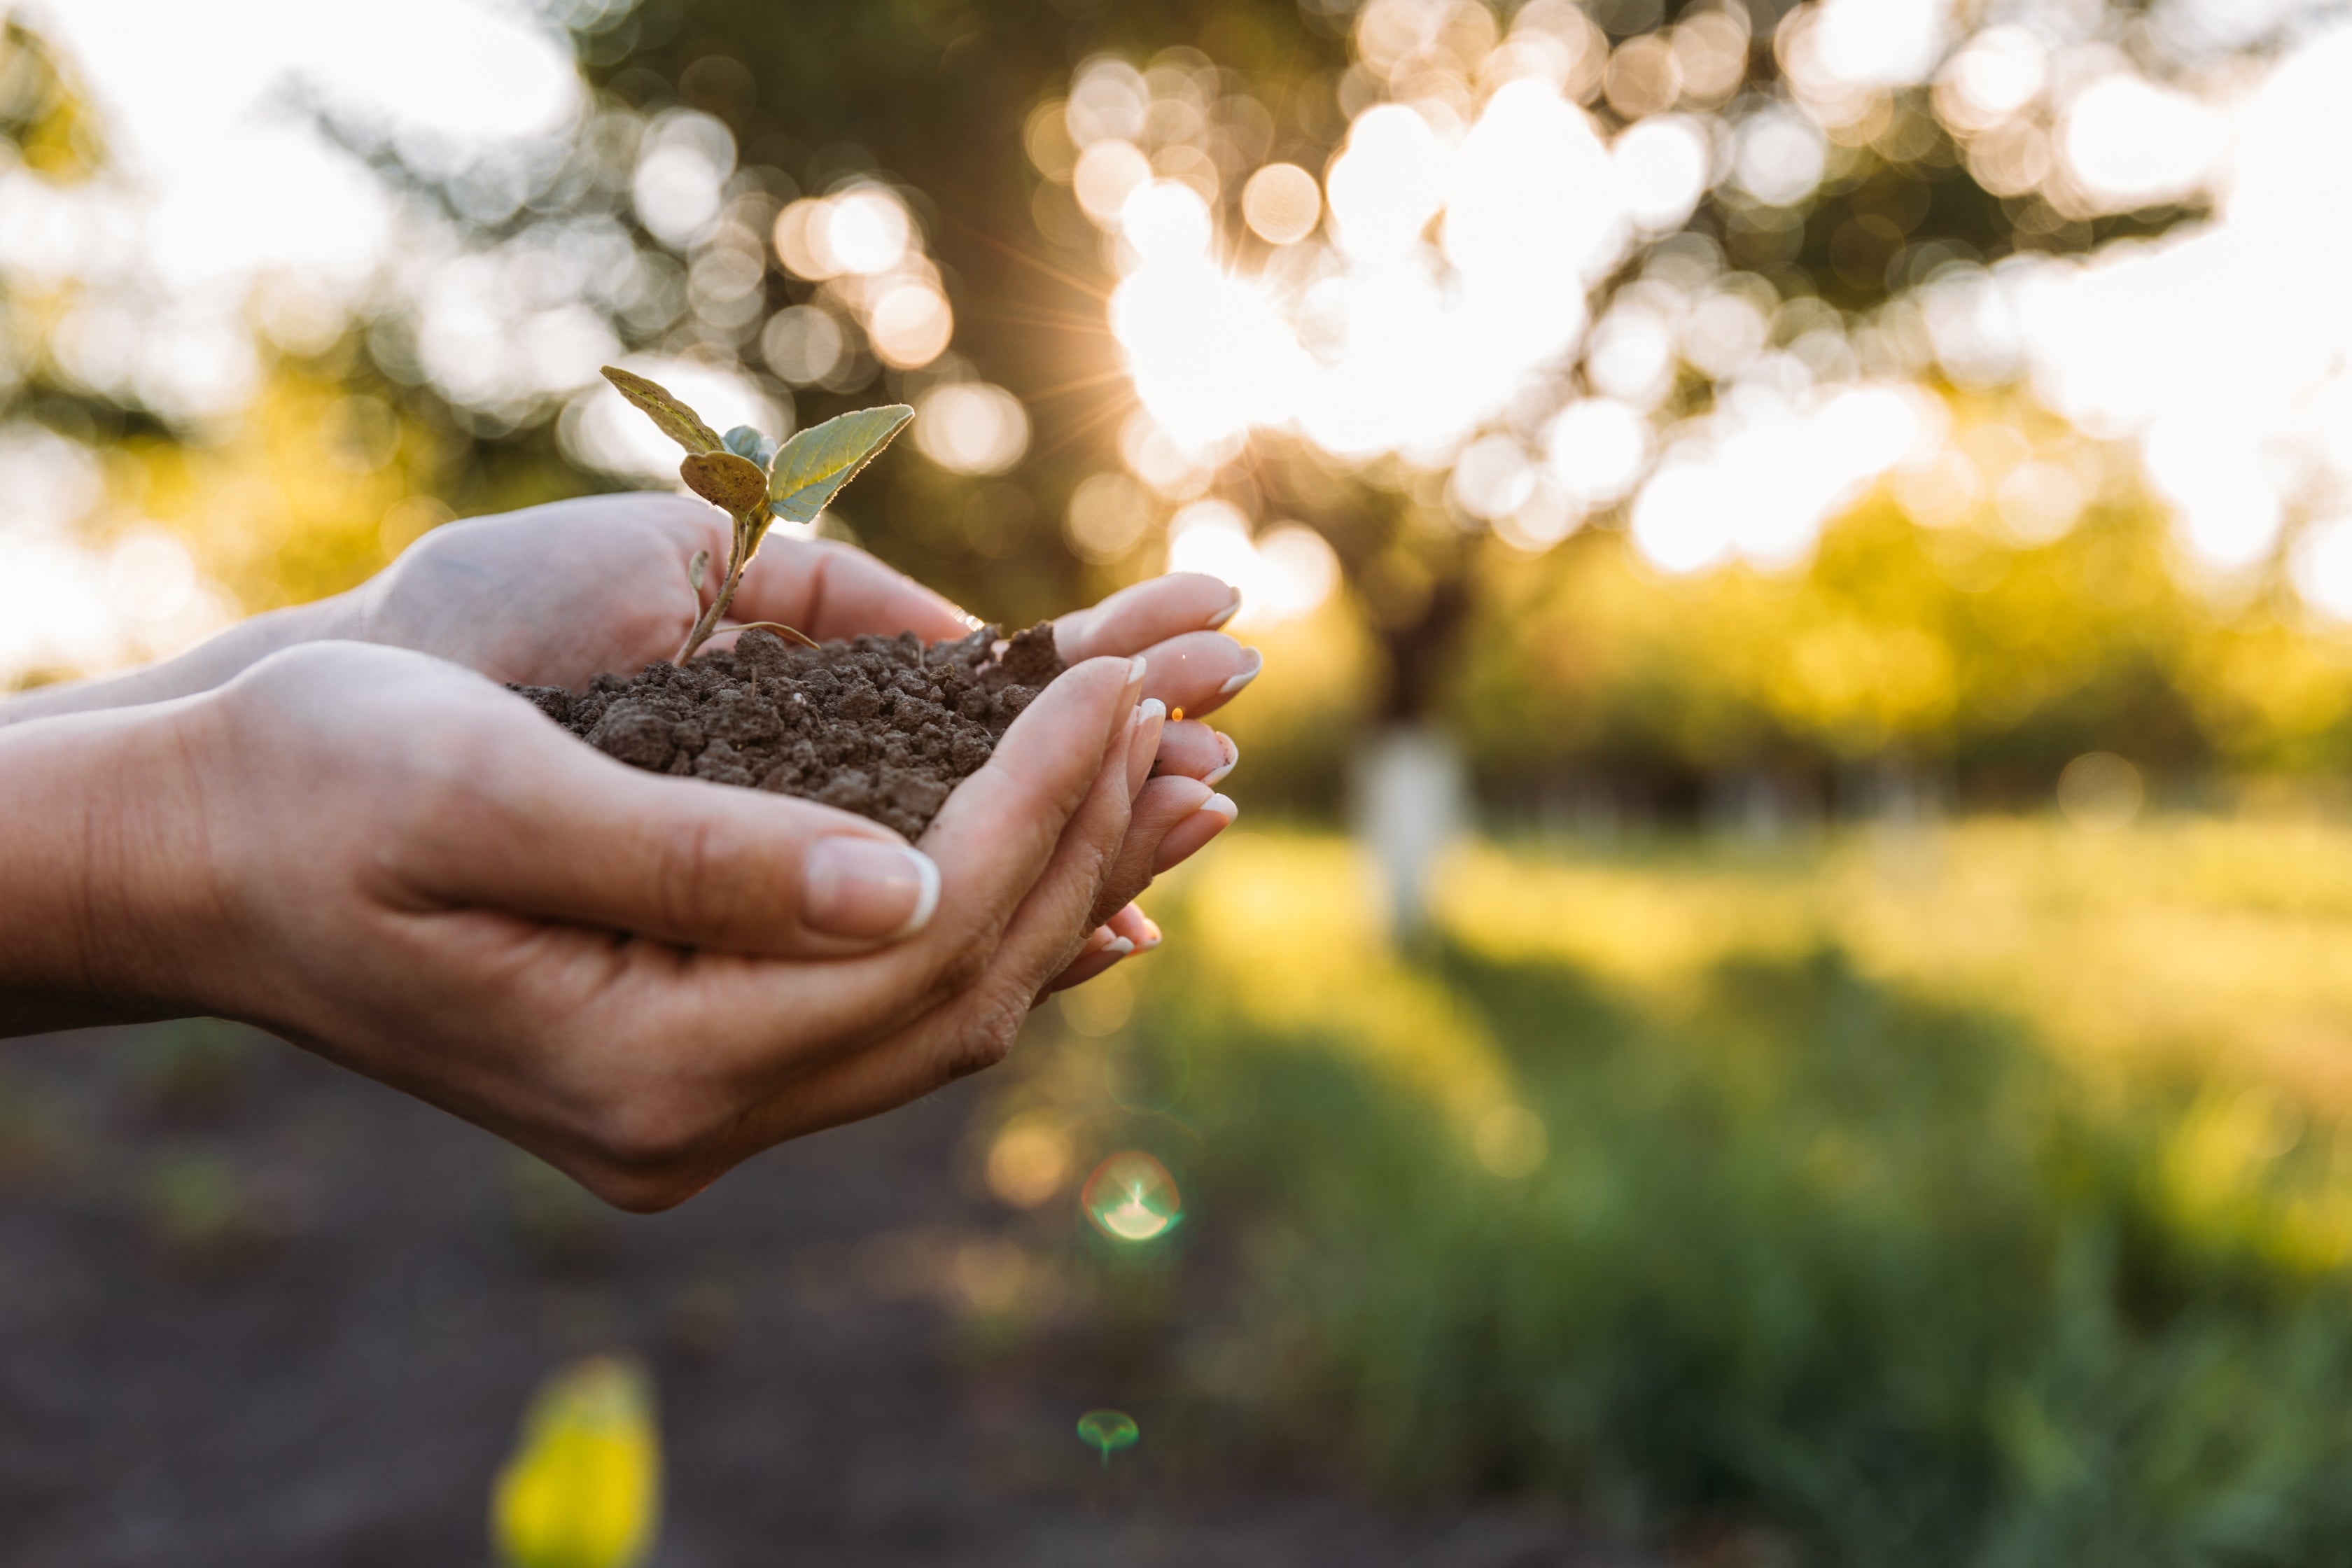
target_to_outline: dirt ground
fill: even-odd
[[[658,1380],[670,1470],[662,1568],[770,1565],[1430,1565],[1484,1568],[1614,1563],[1559,1521],[1519,1509],[1402,1517],[1328,1488],[1181,1476],[1153,1461],[1154,1410],[1048,1344],[1011,1359],[972,1354],[971,1328],[939,1288],[965,1257],[991,1258],[1009,1216],[957,1175],[967,1121],[987,1089],[971,1083],[889,1117],[773,1151],[670,1215],[612,1215],[483,1133],[275,1042],[206,1024],[0,1042],[0,1563],[8,1568],[414,1568],[484,1563],[486,1489],[535,1382],[574,1355],[617,1347],[644,1356]],[[1134,1410],[1145,1440],[1106,1469],[1072,1436],[1076,1413],[1101,1403]]]

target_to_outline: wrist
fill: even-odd
[[[162,702],[210,690],[277,651],[304,642],[362,637],[362,614],[352,593],[252,616],[173,658],[115,674],[41,688],[0,700],[0,728],[40,719]]]
[[[203,822],[211,724],[201,700],[65,715],[0,730],[0,795],[10,802],[0,820],[0,1035],[208,1012],[205,977],[223,972],[207,949],[222,936],[223,912],[215,892]]]

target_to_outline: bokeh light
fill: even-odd
[[[1058,993],[1059,1010],[1065,1022],[1074,1033],[1085,1038],[1102,1039],[1118,1034],[1133,1016],[1137,1001],[1136,987],[1122,969],[1114,968],[1082,985]]]
[[[1074,1154],[1070,1135],[1062,1119],[1047,1113],[1033,1113],[1013,1119],[996,1133],[989,1147],[985,1162],[985,1181],[992,1194],[1011,1207],[1037,1209],[1061,1192],[1072,1175]]]
[[[1028,447],[1030,427],[1026,413],[1019,400],[1003,388],[979,382],[955,382],[936,387],[920,397],[914,434],[920,451],[951,473],[999,474],[1014,467]]]
[[[1242,207],[1244,219],[1253,231],[1271,244],[1281,246],[1293,245],[1311,235],[1321,220],[1321,192],[1312,174],[1294,164],[1276,163],[1262,167],[1251,175],[1244,190]]]
[[[2063,816],[2076,826],[2090,832],[2113,832],[2129,825],[2138,816],[2145,797],[2145,784],[2139,770],[2129,761],[2112,752],[2094,752],[2077,757],[2063,769],[2057,786],[2057,802]]]
[[[1087,1178],[1079,1194],[1080,1208],[1097,1229],[1118,1242],[1137,1243],[1154,1240],[1167,1234],[1181,1219],[1182,1203],[1173,1178],[1157,1158],[1139,1151],[1126,1151],[1105,1159]]]
[[[1244,627],[1301,617],[1317,609],[1338,586],[1339,563],[1328,543],[1315,531],[1297,524],[1277,525],[1255,537],[1247,520],[1228,502],[1209,499],[1183,508],[1169,521],[1168,570],[1200,573],[1219,578],[1237,589],[1243,600],[1234,623]]]

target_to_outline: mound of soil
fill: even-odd
[[[759,628],[742,632],[732,650],[704,653],[684,666],[652,663],[633,678],[600,674],[581,695],[559,687],[514,687],[571,732],[634,767],[801,796],[866,816],[913,839],[926,828],[955,785],[983,764],[1012,721],[1063,668],[1049,623],[1040,623],[1001,647],[1000,628],[986,626],[963,639],[925,646],[911,630],[893,638],[870,636],[806,648]]]

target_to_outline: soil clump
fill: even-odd
[[[795,795],[860,814],[915,840],[929,824],[955,785],[984,763],[1013,721],[1062,669],[1050,623],[1040,623],[1002,647],[999,627],[983,626],[965,638],[925,646],[914,632],[802,647],[757,627],[741,633],[732,649],[706,652],[682,666],[656,661],[632,678],[603,673],[578,695],[560,687],[513,687],[556,722],[617,760],[644,769]]]

